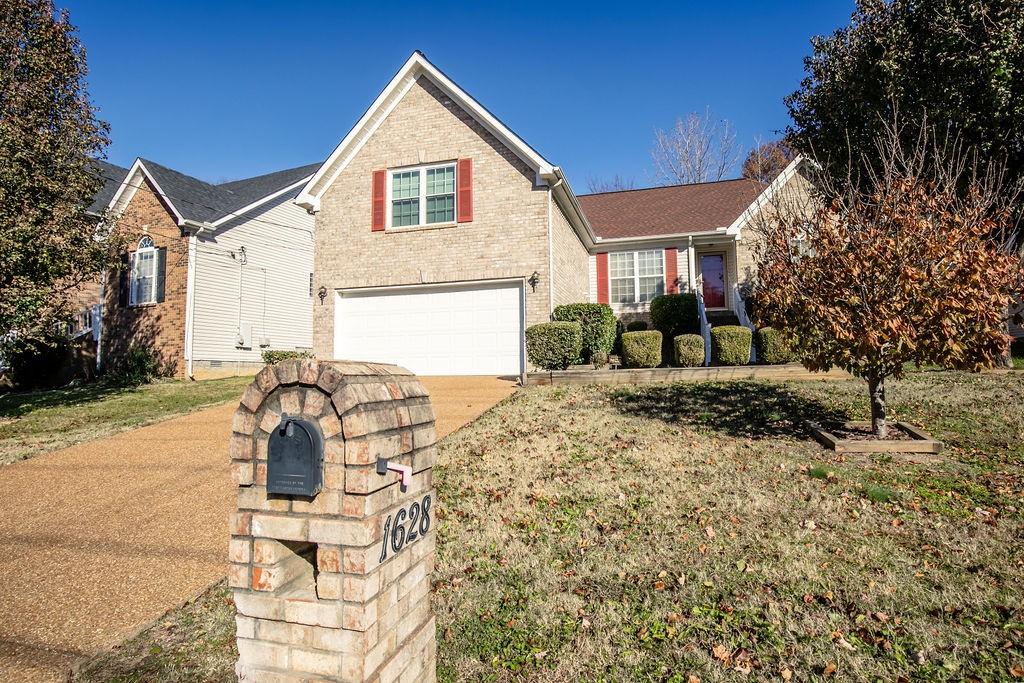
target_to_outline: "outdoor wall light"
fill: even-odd
[[[534,293],[536,288],[539,283],[540,277],[538,272],[534,271],[527,281],[530,285]]]
[[[321,286],[318,290],[317,294],[320,300],[321,305],[323,305],[328,293],[326,286]]]

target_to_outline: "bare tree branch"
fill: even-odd
[[[735,132],[730,122],[724,119],[715,119],[709,107],[703,114],[693,112],[684,118],[679,118],[670,130],[655,130],[655,145],[652,151],[656,180],[660,185],[697,183],[720,180],[731,173],[740,159],[741,151],[737,145]]]

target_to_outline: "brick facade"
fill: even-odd
[[[587,301],[589,292],[588,253],[559,206],[552,200],[551,215],[552,221],[551,225],[552,235],[551,245],[552,253],[554,293],[553,302],[554,306]]]
[[[528,166],[425,77],[420,77],[322,196],[316,220],[315,268],[317,283],[330,291],[348,288],[513,278],[526,280],[535,270],[541,278],[535,291],[525,286],[526,326],[550,320],[548,226],[548,188],[535,186],[535,174]],[[371,186],[373,170],[470,158],[473,164],[473,222],[418,229],[371,231]],[[314,350],[318,358],[329,358],[333,356],[334,296],[329,296],[323,306],[314,306]],[[580,251],[577,259],[582,281],[586,279],[586,262]],[[577,285],[576,301],[585,301],[586,289]]]
[[[126,351],[134,345],[147,346],[155,350],[173,375],[181,378],[186,374],[185,351],[185,327],[188,261],[188,238],[183,236],[173,217],[150,186],[147,181],[135,193],[119,219],[118,225],[132,236],[131,252],[141,235],[149,235],[157,248],[167,248],[164,291],[164,302],[140,306],[125,306],[120,301],[120,272],[113,271],[109,274],[104,291],[104,320],[101,342],[104,368],[114,369]]]
[[[436,625],[430,609],[431,576],[436,562],[437,496],[432,487],[432,469],[437,459],[435,417],[426,389],[416,378],[397,366],[357,363],[327,363],[309,360],[284,362],[263,369],[244,394],[234,418],[229,453],[237,494],[237,512],[231,517],[228,578],[237,608],[236,629],[239,658],[236,669],[240,681],[284,683],[311,681],[358,683],[429,682],[436,680]],[[272,436],[287,416],[304,418],[323,438],[323,489],[313,497],[267,493]],[[396,473],[377,474],[377,457],[410,467],[410,482],[402,488]]]

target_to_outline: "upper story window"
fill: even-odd
[[[664,293],[665,286],[664,265],[664,251],[660,249],[631,252],[614,252],[609,254],[610,299],[612,303],[640,303],[650,301],[653,297]]]
[[[132,254],[130,292],[130,305],[135,306],[156,303],[157,298],[156,293],[157,252],[153,240],[148,236],[144,236],[139,241],[137,251]]]
[[[389,227],[398,228],[444,223],[454,223],[456,219],[455,202],[456,177],[455,162],[389,172],[391,210]]]

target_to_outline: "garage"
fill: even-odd
[[[421,375],[518,375],[522,373],[524,360],[522,347],[524,315],[522,282],[503,282],[452,284],[406,287],[393,287],[339,291],[336,297],[334,358],[394,363]]]

